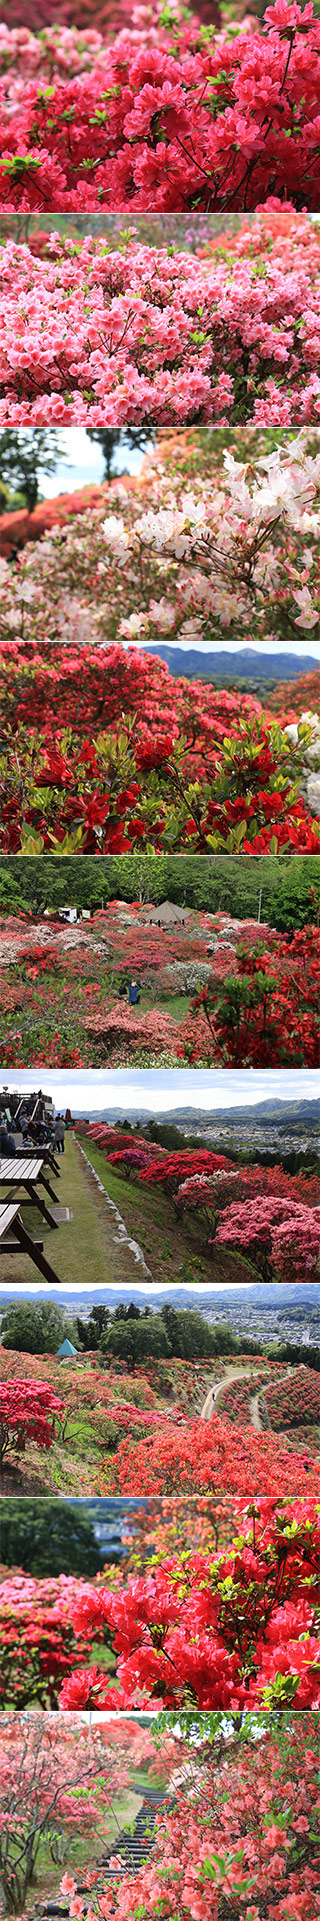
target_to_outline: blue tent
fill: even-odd
[[[58,1357],[62,1358],[67,1357],[73,1357],[77,1358],[77,1351],[67,1338],[58,1350]]]

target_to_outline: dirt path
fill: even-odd
[[[227,1384],[233,1380],[240,1381],[252,1373],[252,1366],[245,1370],[241,1370],[233,1368],[229,1368],[221,1378],[209,1390],[204,1403],[200,1418],[206,1421],[210,1420],[215,1409],[219,1394],[223,1391]]]
[[[256,1396],[251,1399],[249,1403],[250,1420],[256,1431],[260,1432],[264,1431],[262,1425],[259,1413],[259,1401],[263,1392],[263,1386],[262,1386]],[[289,1367],[286,1368],[285,1374],[275,1381],[277,1386],[280,1386],[287,1381],[291,1371]]]
[[[205,1400],[200,1419],[207,1421],[211,1419],[216,1407],[218,1397],[227,1385],[234,1380],[240,1382],[252,1374],[252,1366],[242,1370],[229,1368],[221,1379],[210,1388]],[[250,1398],[248,1405],[249,1422],[257,1432],[264,1432],[259,1412],[259,1401],[263,1391],[263,1384],[256,1395]],[[276,1382],[277,1386],[281,1386],[282,1382],[287,1381],[291,1369],[287,1368],[285,1374]],[[266,1377],[265,1386],[269,1384]]]

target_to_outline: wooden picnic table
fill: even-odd
[[[28,1255],[37,1269],[50,1284],[61,1284],[59,1278],[46,1259],[43,1253],[43,1243],[33,1241],[22,1222],[19,1209],[19,1202],[14,1203],[0,1202],[0,1256],[21,1250]]]
[[[36,1157],[41,1157],[46,1165],[50,1167],[56,1178],[61,1179],[61,1170],[57,1158],[55,1157],[53,1148],[35,1144],[28,1146],[22,1143],[18,1150],[22,1157],[28,1159]]]
[[[56,1229],[58,1224],[54,1219],[46,1204],[44,1196],[38,1190],[40,1184],[44,1187],[52,1201],[57,1200],[44,1169],[43,1156],[15,1156],[11,1158],[8,1156],[3,1159],[0,1168],[0,1188],[5,1186],[9,1188],[8,1200],[15,1198],[15,1189],[22,1188],[27,1194],[27,1203],[37,1207],[48,1224],[52,1229]]]

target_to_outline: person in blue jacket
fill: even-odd
[[[140,993],[141,991],[139,982],[132,980],[129,984],[129,1004],[134,1006],[140,1002]]]
[[[6,1121],[2,1121],[0,1128],[0,1155],[11,1157],[17,1154],[18,1151],[14,1135],[9,1132]]]

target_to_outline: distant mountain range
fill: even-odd
[[[160,1124],[172,1124],[183,1130],[185,1125],[199,1127],[222,1121],[229,1126],[237,1126],[251,1122],[256,1123],[265,1119],[269,1126],[286,1120],[291,1123],[310,1120],[316,1123],[320,1118],[320,1104],[318,1099],[283,1100],[273,1097],[247,1106],[222,1109],[213,1107],[209,1110],[188,1106],[170,1110],[165,1110],[153,1116],[151,1110],[120,1107],[106,1108],[101,1111],[86,1109],[86,1118],[90,1121],[99,1121],[113,1124],[117,1121],[130,1120],[131,1124],[138,1122],[143,1126],[153,1119]],[[83,1110],[73,1108],[74,1119],[83,1115]]]
[[[82,1290],[71,1289],[64,1295],[62,1284],[57,1305],[65,1308],[69,1316],[77,1312],[81,1318],[95,1305],[106,1305],[112,1312],[120,1301],[132,1302],[142,1309],[147,1306],[157,1312],[170,1298],[170,1304],[179,1309],[191,1307],[199,1311],[214,1313],[215,1310],[231,1309],[233,1304],[237,1308],[241,1305],[248,1307],[276,1309],[295,1307],[313,1307],[318,1304],[318,1291],[314,1283],[292,1284],[273,1283],[272,1288],[260,1282],[244,1288],[236,1283],[229,1288],[221,1286],[213,1292],[209,1282],[207,1287],[170,1285],[166,1288],[153,1286],[149,1291],[121,1285]],[[2,1289],[0,1296],[0,1316],[7,1306],[28,1298],[28,1290],[15,1284],[13,1289]],[[44,1286],[33,1287],[29,1297],[32,1302],[47,1300],[57,1302],[57,1291]]]
[[[144,645],[144,650],[161,658],[168,666],[172,675],[209,679],[213,678],[221,681],[252,678],[256,680],[290,681],[308,672],[315,672],[319,666],[318,660],[311,656],[300,656],[294,653],[279,652],[272,655],[260,653],[258,649],[244,648],[237,652],[224,650],[208,652],[160,644]]]

